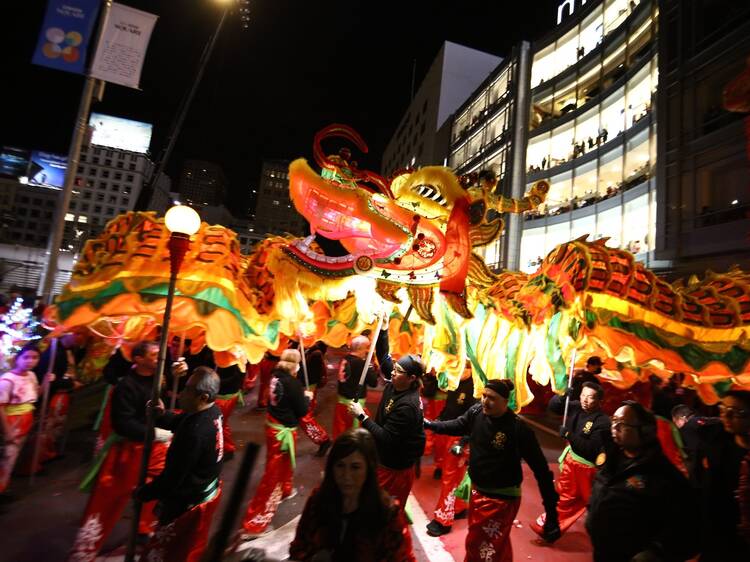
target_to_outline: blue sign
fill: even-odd
[[[29,150],[12,147],[3,146],[0,152],[0,176],[5,176],[15,178],[26,176],[29,164]]]
[[[39,151],[32,151],[29,164],[28,181],[29,184],[60,188],[64,186],[65,173],[67,165],[67,157],[62,155]]]
[[[61,70],[80,74],[84,73],[86,61],[86,52],[100,4],[100,0],[49,0],[47,10],[32,62],[39,65]]]

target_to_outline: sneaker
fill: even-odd
[[[330,439],[320,444],[318,451],[315,454],[316,457],[325,457],[326,454],[332,443]]]
[[[447,534],[451,531],[452,527],[450,526],[445,526],[433,519],[426,527],[428,535],[435,537],[438,537]]]
[[[433,479],[437,480],[441,480],[442,476],[442,470],[439,466],[437,469],[436,467],[433,473]]]

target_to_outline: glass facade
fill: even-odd
[[[658,13],[650,2],[605,1],[601,2],[571,28],[549,44],[537,49],[531,71],[532,100],[529,121],[530,134],[526,154],[527,187],[541,179],[549,181],[551,186],[545,204],[525,217],[520,253],[521,270],[533,272],[541,259],[558,244],[589,234],[589,239],[608,238],[606,245],[629,250],[644,260],[654,248],[655,230],[655,207],[656,121],[653,114],[658,78],[658,65],[655,42]]]

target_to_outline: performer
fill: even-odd
[[[151,397],[152,387],[158,364],[159,345],[152,341],[138,342],[132,351],[133,369],[117,383],[112,395],[111,412],[112,431],[95,462],[94,468],[85,479],[81,487],[86,488],[96,478],[76,539],[69,557],[70,562],[94,562],[101,547],[125,508],[137,484],[146,434],[146,406]],[[157,427],[148,466],[148,481],[162,472],[170,433]],[[138,529],[141,535],[146,536],[152,531],[154,520],[153,505],[145,504]],[[173,374],[178,375],[188,370],[185,362],[176,362],[172,367]]]
[[[414,355],[407,355],[400,358],[393,367],[392,378],[386,385],[374,420],[370,419],[360,402],[350,402],[349,410],[375,438],[380,465],[378,469],[378,481],[381,487],[398,500],[403,509],[406,504],[415,476],[415,465],[423,453],[425,444],[425,435],[423,427],[423,417],[419,391],[424,373],[424,367],[420,359]]]
[[[560,457],[560,475],[556,482],[556,488],[560,498],[557,507],[557,512],[561,533],[565,533],[586,510],[591,493],[591,489],[596,472],[596,462],[603,463],[605,456],[601,455],[610,442],[610,418],[600,410],[604,392],[600,385],[592,382],[584,382],[580,396],[580,401],[570,401],[568,407],[568,417],[565,425],[560,427],[560,435],[569,442]],[[549,410],[558,415],[564,415],[566,396],[556,396],[550,401]],[[543,513],[530,527],[541,536],[543,532],[545,516]]]
[[[357,336],[351,341],[350,351],[341,362],[338,375],[338,400],[335,408],[332,432],[333,440],[344,431],[351,428],[358,427],[358,420],[349,413],[348,406],[353,400],[357,400],[364,410],[364,406],[366,395],[366,387],[376,387],[378,383],[378,375],[375,366],[370,364],[367,371],[364,387],[359,388],[359,381],[363,371],[370,344],[369,338],[365,336]]]
[[[259,376],[260,382],[258,392],[256,407],[256,411],[265,411],[268,406],[271,378],[272,380],[272,373],[279,359],[268,350],[259,364]]]
[[[423,387],[421,391],[424,415],[428,419],[437,419],[445,407],[447,395],[448,394],[440,389],[437,376],[434,370],[430,370],[425,376],[423,382]],[[434,453],[433,462],[433,478],[437,480],[441,479],[443,468],[443,463],[447,440],[444,436],[439,436],[429,432],[426,436],[424,456],[428,456]]]
[[[303,387],[295,377],[301,357],[297,350],[288,349],[283,352],[272,374],[270,400],[266,421],[266,464],[264,474],[248,507],[242,523],[243,531],[239,536],[240,540],[248,540],[256,537],[265,532],[284,496],[291,494],[293,471],[296,465],[295,454],[296,430],[300,420],[308,411],[309,399],[312,393],[303,391]]]
[[[221,493],[220,471],[222,466],[223,446],[222,413],[214,401],[220,389],[220,377],[209,367],[199,367],[194,370],[179,396],[179,403],[182,413],[164,412],[161,404],[157,409],[157,426],[172,431],[174,435],[168,451],[163,472],[153,480],[136,491],[136,496],[143,502],[157,500],[158,526],[141,556],[142,560],[163,560],[173,562],[198,562],[206,546],[212,518],[218,506]]]
[[[0,429],[2,429],[2,447],[0,451],[0,493],[4,493],[7,488],[15,463],[31,429],[33,422],[33,413],[39,393],[39,385],[33,369],[38,363],[40,356],[38,349],[32,345],[27,345],[18,352],[14,360],[14,366],[12,370],[0,376]]]
[[[84,340],[83,334],[78,333],[69,333],[59,338],[56,348],[56,356],[52,365],[52,371],[54,378],[50,384],[48,408],[43,428],[37,428],[41,433],[41,447],[37,466],[32,467],[33,447],[27,447],[19,463],[19,473],[27,475],[38,472],[41,468],[41,464],[52,460],[60,456],[59,442],[63,432],[70,404],[72,391],[82,385],[76,379],[76,365],[86,352],[82,347]],[[49,370],[52,347],[47,340],[47,348],[43,350],[39,361],[34,371],[40,384]]]
[[[432,536],[440,536],[450,532],[456,514],[461,514],[467,510],[466,502],[454,495],[454,491],[462,481],[467,471],[469,455],[467,442],[464,437],[435,434],[436,447],[441,447],[445,450],[441,480],[441,492],[434,513],[434,518],[427,526],[427,533]],[[446,393],[445,407],[440,414],[438,421],[448,421],[460,417],[476,403],[474,396],[474,389],[471,363],[467,361],[458,386],[455,390]]]
[[[695,554],[699,519],[694,512],[691,492],[687,480],[662,453],[657,434],[657,424],[653,414],[635,401],[626,401],[614,414],[611,421],[612,444],[606,454],[606,458],[595,478],[586,519],[586,528],[591,538],[594,562],[624,562],[656,560],[674,562],[688,560]]]
[[[469,511],[469,528],[466,539],[466,561],[485,560],[512,561],[512,546],[509,536],[512,524],[520,506],[522,474],[521,459],[525,460],[535,475],[547,516],[545,522],[544,539],[553,543],[560,535],[556,509],[558,497],[554,487],[553,477],[533,431],[508,408],[508,399],[514,386],[512,381],[494,379],[487,382],[482,392],[481,404],[475,405],[459,418],[451,421],[425,421],[425,427],[438,433],[470,436],[469,473],[472,483]]]
[[[376,448],[371,434],[362,428],[344,432],[336,441],[327,460],[325,475],[321,486],[313,491],[306,504],[289,550],[292,559],[307,562],[334,560],[344,560],[360,562],[414,562],[410,534],[403,512],[397,505],[378,485],[376,472],[377,466]]]

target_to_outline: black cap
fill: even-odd
[[[409,354],[401,357],[396,363],[404,370],[407,375],[421,378],[424,374],[425,369],[419,357]]]

